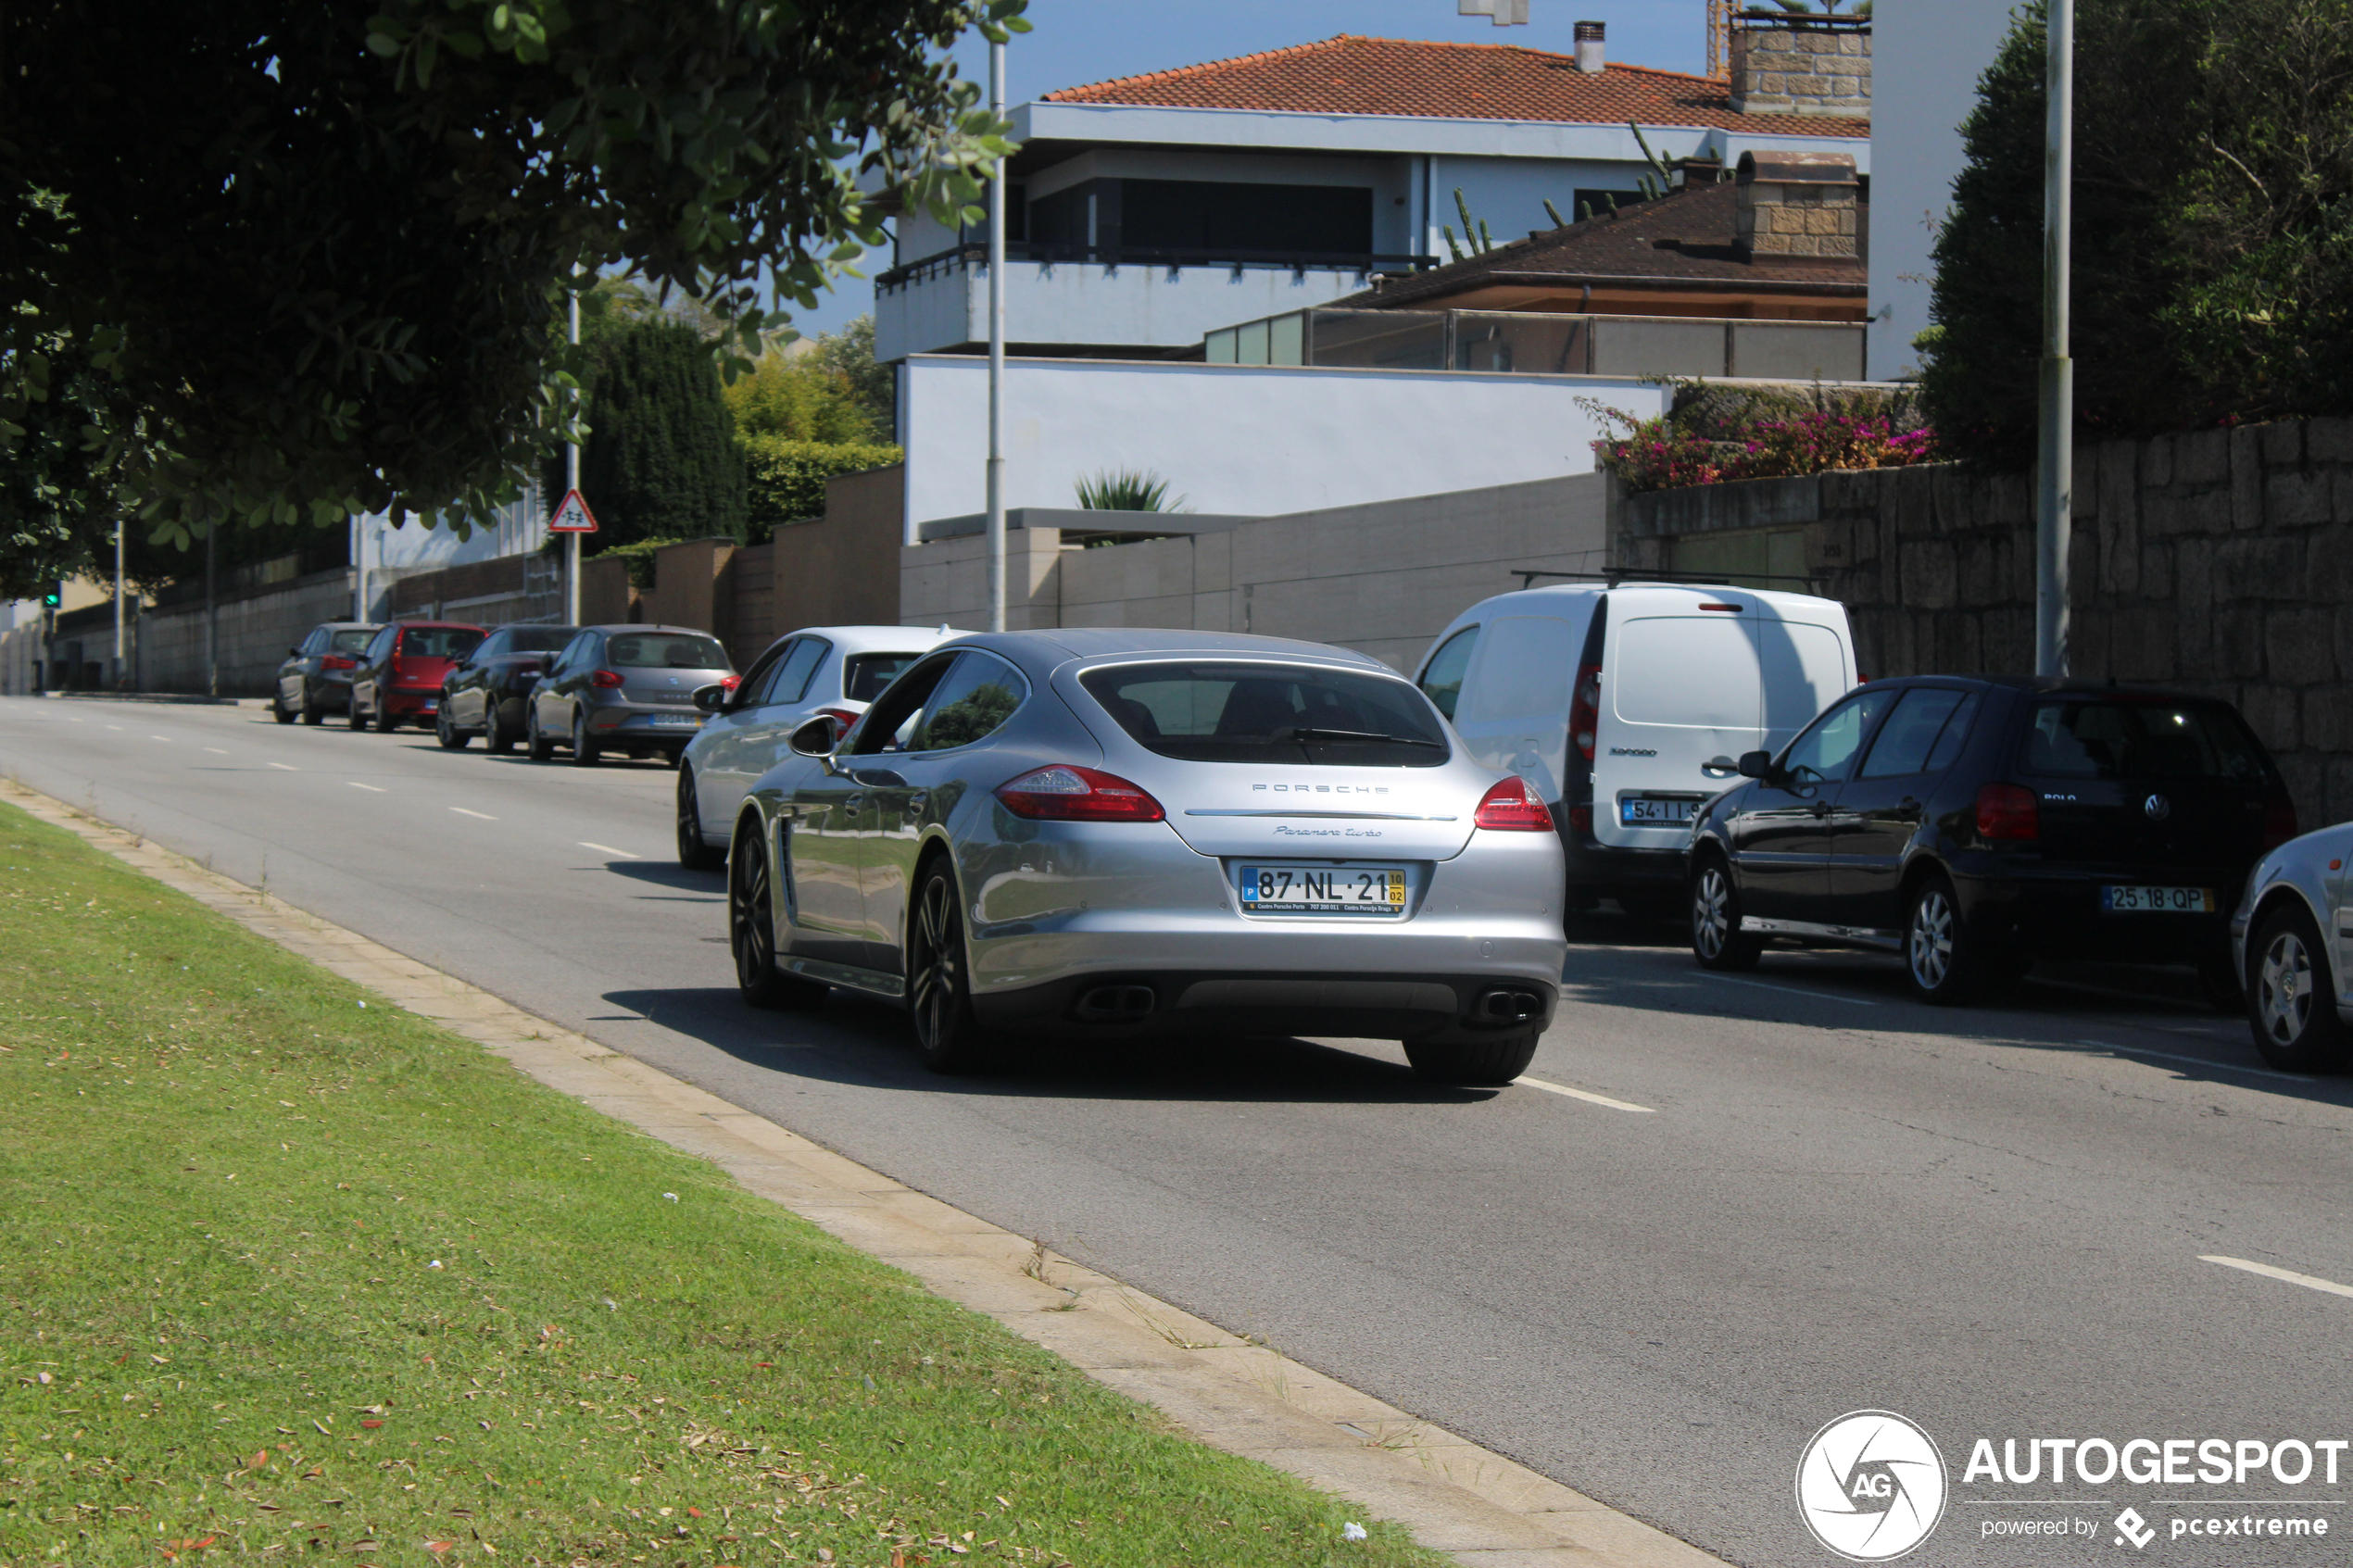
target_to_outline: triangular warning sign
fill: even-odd
[[[587,533],[598,532],[598,523],[576,487],[568,491],[547,526],[549,533]]]

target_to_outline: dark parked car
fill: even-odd
[[[490,753],[509,753],[524,732],[526,700],[544,671],[580,629],[569,625],[513,624],[496,628],[444,677],[436,725],[437,738],[446,748],[461,749],[474,734],[483,734]]]
[[[1774,938],[1901,952],[1915,994],[1933,1002],[1962,1001],[1988,980],[2020,973],[2033,961],[2085,959],[2196,965],[2216,1002],[2235,1004],[2239,985],[2226,922],[2251,868],[2264,852],[2296,835],[2295,810],[2278,769],[2233,708],[2219,700],[2170,692],[2030,677],[1920,677],[1867,684],[1835,704],[1776,756],[1753,751],[1738,760],[1746,781],[1708,802],[1696,821],[1688,861],[1694,955],[1709,969],[1747,969]]]
[[[527,705],[526,737],[533,760],[548,760],[557,745],[569,745],[574,764],[592,765],[608,750],[620,750],[637,759],[660,754],[673,766],[705,719],[693,701],[696,689],[716,684],[732,689],[739,680],[725,651],[710,633],[687,628],[618,624],[585,628],[576,633],[535,688]]]
[[[348,710],[351,673],[380,626],[363,622],[328,622],[313,628],[299,644],[289,648],[287,659],[280,666],[272,709],[278,722],[290,725],[298,714],[307,724],[321,724],[328,712]]]
[[[487,634],[486,629],[477,625],[434,621],[396,621],[378,630],[353,673],[348,724],[357,731],[372,720],[379,733],[388,733],[400,722],[413,721],[422,723],[436,716],[443,681],[452,665],[469,654]]]

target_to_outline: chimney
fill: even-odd
[[[1604,69],[1604,49],[1605,23],[1596,20],[1579,20],[1574,25],[1576,65],[1579,71],[1590,74],[1600,74]]]
[[[1869,16],[1756,11],[1739,12],[1730,21],[1730,106],[1738,113],[1827,116],[1860,118],[1869,115],[1871,92],[1871,32]]]
[[[1736,173],[1736,245],[1745,260],[1761,263],[1859,257],[1858,185],[1853,158],[1845,154],[1766,151],[1742,154]]]

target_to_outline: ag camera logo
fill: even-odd
[[[1888,1411],[1866,1410],[1842,1415],[1818,1431],[1806,1448],[1797,1471],[1795,1492],[1800,1514],[1816,1539],[1830,1551],[1855,1562],[1881,1562],[1902,1557],[1924,1541],[1936,1528],[1947,1503],[1947,1474],[1940,1451],[1926,1432],[1905,1417]]]

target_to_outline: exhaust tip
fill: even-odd
[[[1081,1020],[1095,1022],[1133,1022],[1149,1016],[1157,1006],[1157,994],[1151,986],[1138,984],[1100,985],[1081,993],[1075,1010]]]
[[[1501,1023],[1512,1023],[1530,1022],[1542,1016],[1545,1003],[1540,994],[1529,990],[1514,988],[1496,988],[1484,993],[1478,999],[1476,1011],[1480,1021]]]

